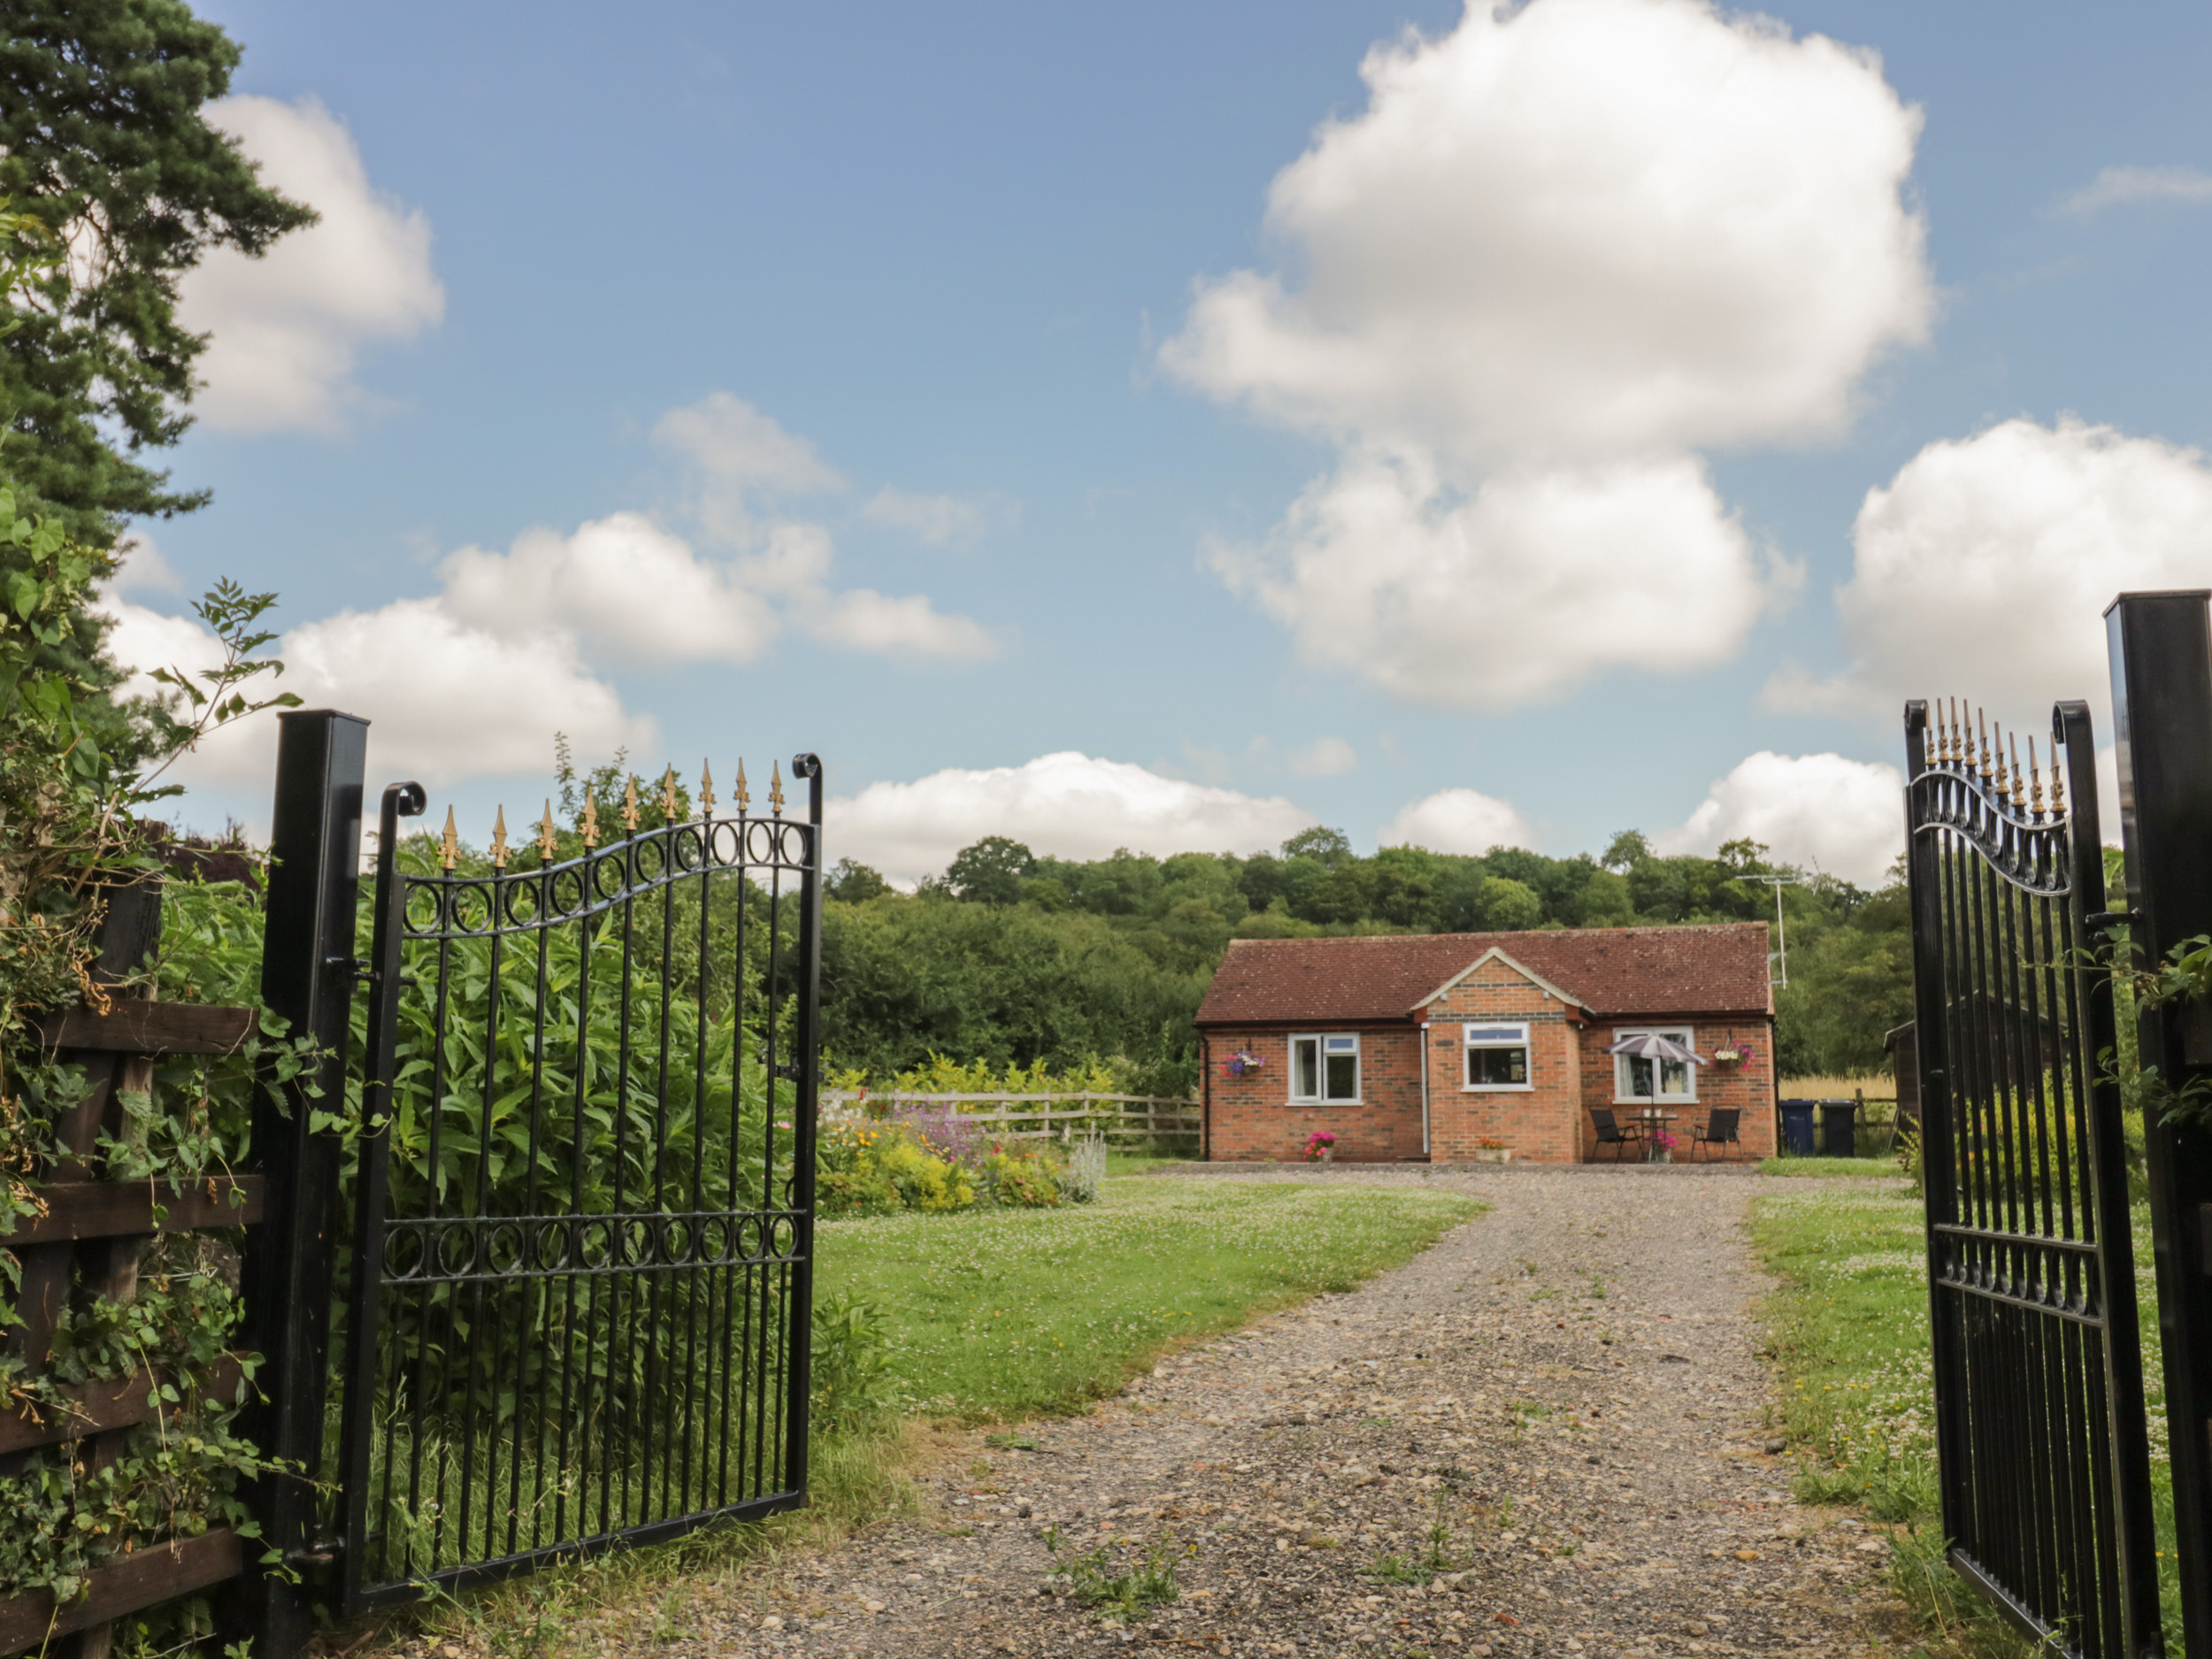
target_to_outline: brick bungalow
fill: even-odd
[[[1774,1153],[1774,1012],[1765,924],[1233,941],[1200,1008],[1206,1156],[1220,1161],[1296,1160],[1314,1130],[1334,1133],[1338,1160],[1471,1162],[1485,1141],[1502,1143],[1517,1162],[1586,1162],[1597,1146],[1589,1109],[1672,1110],[1682,1158],[1713,1108],[1738,1108],[1743,1156]],[[1609,1054],[1619,1038],[1648,1031],[1674,1039],[1711,1063],[1717,1049],[1748,1048],[1743,1060],[1699,1065]]]

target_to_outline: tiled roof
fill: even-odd
[[[1435,935],[1406,935],[1233,941],[1196,1016],[1200,1025],[1384,1019],[1408,1017],[1418,1004],[1494,947],[1602,1018],[1626,1018],[1692,1013],[1764,1015],[1772,1010],[1766,924],[1747,924]]]

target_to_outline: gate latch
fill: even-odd
[[[325,967],[334,972],[342,972],[357,983],[367,983],[373,977],[373,967],[368,959],[346,956],[335,956],[325,958]]]
[[[796,1064],[784,1063],[772,1067],[774,1076],[796,1082],[801,1079],[801,1068]]]
[[[2103,928],[2119,925],[2135,926],[2144,919],[2142,912],[2132,910],[2101,910],[2088,913],[2085,918],[2085,924],[2092,928]]]

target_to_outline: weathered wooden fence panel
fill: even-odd
[[[1109,1140],[1198,1141],[1202,1132],[1202,1110],[1196,1100],[1091,1092],[1055,1094],[979,1093],[919,1093],[839,1090],[823,1092],[824,1113],[852,1118],[895,1114],[901,1110],[952,1109],[965,1121],[993,1127],[1002,1138],[1071,1140],[1093,1133]]]

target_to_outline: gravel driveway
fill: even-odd
[[[1267,1179],[1409,1182],[1472,1191],[1494,1206],[1398,1271],[1169,1360],[1087,1418],[1031,1425],[1035,1449],[991,1445],[978,1432],[926,1482],[931,1518],[889,1526],[826,1556],[790,1563],[749,1594],[724,1591],[663,1614],[662,1651],[707,1655],[1035,1655],[1131,1651],[1274,1655],[1828,1655],[1860,1652],[1897,1617],[1881,1581],[1887,1544],[1851,1517],[1795,1505],[1763,1409],[1770,1390],[1749,1307],[1763,1286],[1748,1256],[1745,1223],[1755,1194],[1801,1186],[1729,1170],[1626,1169],[1302,1171]],[[1070,1592],[1127,1572],[1148,1555],[1173,1566],[1177,1599],[1163,1606],[1086,1608]],[[1253,1179],[1251,1171],[1191,1171],[1161,1179]]]

